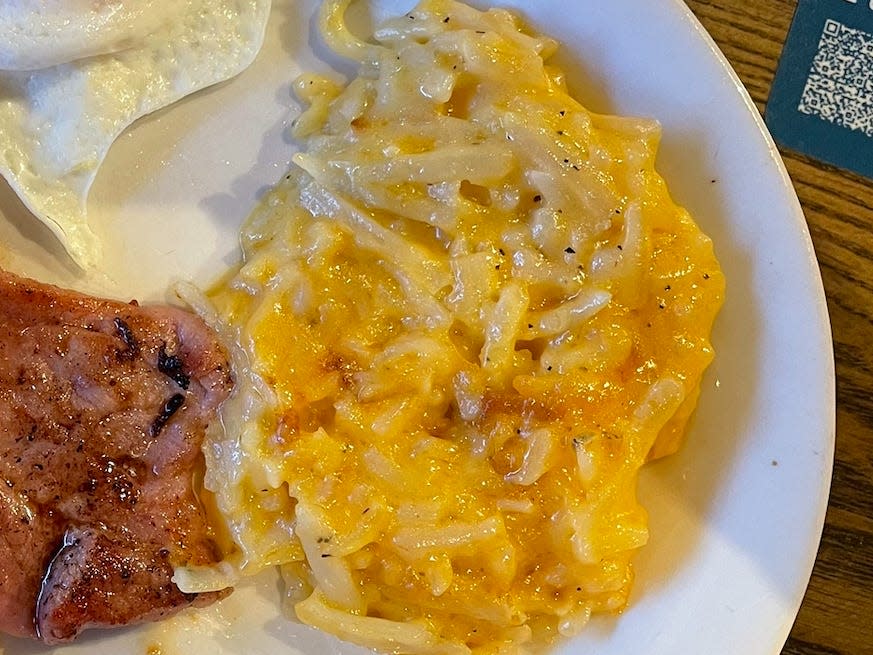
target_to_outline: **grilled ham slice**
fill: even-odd
[[[203,460],[200,449],[206,427],[233,384],[226,354],[212,331],[194,314],[169,306],[143,306],[99,299],[28,280],[0,271],[0,631],[54,643],[72,639],[85,628],[118,626],[163,617],[187,606],[208,604],[223,594],[184,594],[171,581],[174,565],[214,563],[220,556],[193,482]]]

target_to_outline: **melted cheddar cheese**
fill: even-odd
[[[556,44],[524,32],[513,15],[497,10],[481,12],[449,0],[426,0],[414,11],[379,28],[375,44],[356,41],[343,26],[344,2],[326,3],[321,18],[330,45],[361,60],[361,75],[344,87],[314,75],[302,78],[295,88],[310,108],[297,120],[296,133],[305,145],[289,175],[267,197],[243,229],[245,261],[211,296],[219,315],[241,346],[238,396],[223,409],[228,430],[210,445],[207,476],[236,545],[228,561],[242,574],[281,564],[296,617],[346,639],[389,653],[503,653],[579,631],[593,612],[615,612],[625,607],[632,579],[632,556],[647,540],[647,517],[636,496],[637,473],[647,459],[676,450],[696,401],[702,374],[714,355],[708,338],[725,286],[710,241],[672,198],[654,167],[659,130],[654,121],[594,115],[568,95],[561,74],[544,63]]]

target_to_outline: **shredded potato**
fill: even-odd
[[[501,9],[482,12],[450,0],[426,0],[410,13],[381,25],[371,43],[357,40],[342,22],[347,1],[325,2],[319,19],[327,41],[337,52],[360,60],[360,76],[344,87],[314,75],[301,78],[295,88],[308,108],[296,122],[296,136],[305,145],[292,170],[250,218],[242,233],[245,261],[211,296],[218,318],[237,343],[238,391],[223,410],[225,430],[207,446],[207,486],[213,491],[234,544],[221,572],[181,572],[190,587],[281,566],[297,618],[346,639],[385,652],[431,654],[510,653],[580,631],[593,613],[624,609],[632,580],[631,556],[647,541],[647,517],[636,496],[637,473],[647,459],[676,450],[698,395],[701,375],[713,357],[708,334],[723,297],[723,279],[709,240],[672,200],[654,165],[660,127],[653,121],[592,114],[568,95],[561,73],[545,64],[557,44],[524,32],[515,16]]]

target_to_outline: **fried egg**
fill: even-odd
[[[31,212],[44,222],[63,244],[72,259],[87,270],[100,261],[100,242],[87,223],[86,200],[95,176],[113,141],[134,121],[193,92],[237,75],[251,63],[261,47],[271,0],[205,0],[134,2],[120,0],[26,0],[0,4],[0,171]]]
[[[27,70],[44,68],[91,56],[119,51],[140,44],[144,38],[175,20],[190,8],[191,2],[110,0],[21,0],[0,4],[0,68],[7,70]]]

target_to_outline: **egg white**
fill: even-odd
[[[113,52],[137,45],[147,36],[174,21],[190,10],[191,0],[11,0],[0,3],[0,70],[33,70],[68,62],[85,57]]]
[[[235,76],[250,64],[261,47],[271,0],[193,0],[181,3],[186,10],[154,27],[155,18],[116,24],[114,47],[122,48],[112,52],[84,57],[35,70],[0,70],[0,171],[28,208],[60,239],[72,259],[85,269],[93,267],[100,261],[100,241],[87,224],[86,199],[99,167],[116,137],[139,117],[166,106],[195,91]],[[101,5],[106,3],[77,0],[73,4]],[[91,25],[79,24],[86,34]],[[130,45],[127,37],[135,38],[136,44]],[[155,9],[164,2],[151,2]]]

